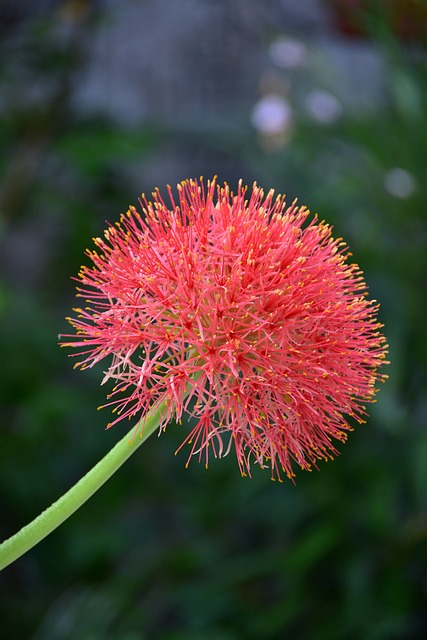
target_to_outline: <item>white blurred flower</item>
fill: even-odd
[[[384,185],[387,191],[392,195],[398,198],[405,199],[409,198],[413,193],[415,189],[415,181],[412,175],[407,171],[398,167],[394,167],[387,172],[384,177]]]
[[[286,132],[291,128],[293,120],[293,114],[292,109],[287,100],[282,96],[275,94],[267,94],[260,99],[255,105],[252,111],[251,119],[254,126],[261,134],[268,135],[276,135]]]
[[[342,104],[335,96],[328,92],[321,90],[313,90],[307,94],[305,101],[306,108],[312,117],[321,124],[330,124],[336,121],[341,116],[342,110]]]
[[[306,46],[301,41],[291,38],[280,38],[271,44],[269,51],[272,61],[278,66],[284,68],[296,68],[302,66],[306,61],[308,52]]]

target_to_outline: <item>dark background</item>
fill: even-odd
[[[128,429],[127,423],[104,432],[110,413],[95,410],[105,399],[100,370],[74,371],[65,351],[57,347],[57,334],[69,330],[65,319],[75,302],[72,275],[76,275],[90,241],[144,192],[200,174],[235,184],[239,178],[287,193],[335,225],[335,235],[343,235],[363,269],[373,297],[381,301],[381,316],[390,345],[389,381],[382,388],[367,424],[354,430],[338,458],[310,474],[299,471],[296,485],[272,483],[268,472],[254,469],[253,479],[242,479],[232,455],[205,468],[195,461],[185,470],[186,454],[173,456],[186,427],[172,425],[161,438],[152,437],[94,498],[57,531],[0,575],[0,636],[36,640],[103,639],[220,640],[297,637],[316,640],[425,638],[427,633],[427,290],[427,115],[426,3],[422,0],[380,2],[237,0],[152,0],[40,2],[0,1],[0,265],[1,442],[0,451],[1,538],[12,535],[76,482]]]

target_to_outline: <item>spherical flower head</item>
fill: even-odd
[[[366,286],[359,267],[347,261],[350,255],[344,241],[332,238],[330,226],[294,203],[287,209],[283,195],[265,194],[255,183],[251,191],[240,183],[235,195],[229,188],[201,180],[179,183],[177,199],[168,186],[169,205],[156,190],[151,201],[141,197],[141,214],[133,207],[96,242],[97,251],[86,251],[93,265],[80,269],[78,293],[90,306],[76,310],[77,317],[69,320],[77,332],[61,344],[78,348],[79,366],[85,368],[110,357],[104,380],[115,381],[108,401],[118,417],[110,424],[135,416],[142,418],[151,409],[161,407],[161,431],[172,418],[180,421],[184,412],[190,415],[194,425],[182,444],[189,444],[189,458],[195,453],[208,464],[209,456],[222,456],[234,448],[241,473],[250,475],[251,461],[271,468],[272,477],[280,479],[282,472],[293,479],[295,463],[306,470],[337,454],[336,441],[345,441],[353,421],[364,422],[366,403],[375,401],[376,383],[386,377],[377,370],[385,360],[387,346],[376,317],[379,304],[367,299]]]

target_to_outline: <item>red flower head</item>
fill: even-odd
[[[189,180],[178,185],[178,204],[168,188],[171,205],[166,205],[157,189],[151,202],[141,198],[142,216],[132,206],[116,225],[106,229],[105,239],[95,238],[98,251],[87,251],[93,265],[80,270],[78,294],[90,304],[70,321],[78,333],[63,345],[79,347],[80,368],[86,368],[112,355],[104,380],[111,378],[116,384],[109,398],[120,419],[144,414],[150,409],[162,406],[161,429],[173,418],[180,419],[185,411],[197,421],[185,440],[199,457],[222,456],[234,446],[241,473],[250,472],[251,457],[262,466],[271,465],[272,475],[280,479],[280,471],[293,478],[292,461],[305,469],[337,454],[333,441],[345,441],[350,428],[348,416],[364,423],[365,403],[374,401],[376,382],[386,377],[376,371],[385,359],[387,346],[376,318],[378,304],[366,298],[366,286],[358,266],[347,262],[349,254],[344,242],[331,236],[331,227],[315,218],[308,222],[309,210],[294,203],[287,209],[283,198],[254,186],[251,193],[239,183],[236,195],[226,186]]]

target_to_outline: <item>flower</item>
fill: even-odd
[[[275,64],[280,67],[287,69],[292,69],[300,67],[306,62],[308,55],[307,47],[304,43],[297,39],[289,37],[280,37],[271,44],[269,48],[269,54]]]
[[[358,265],[348,262],[349,252],[343,240],[332,238],[330,226],[294,203],[286,209],[284,197],[265,192],[254,183],[251,193],[240,181],[235,195],[228,187],[200,179],[179,183],[177,201],[168,186],[169,206],[156,189],[152,202],[141,196],[142,215],[133,207],[105,232],[105,238],[95,238],[96,251],[86,251],[93,265],[81,267],[78,292],[90,306],[75,310],[78,316],[69,320],[77,332],[61,344],[78,348],[79,366],[84,369],[112,355],[104,380],[112,379],[116,383],[108,399],[118,417],[110,424],[160,408],[162,431],[172,417],[179,421],[185,411],[196,421],[181,446],[190,444],[189,458],[196,453],[208,463],[209,455],[222,456],[234,448],[242,475],[250,474],[252,461],[271,468],[272,478],[294,477],[294,463],[306,470],[337,454],[335,441],[345,441],[351,428],[349,418],[364,423],[365,403],[375,401],[376,382],[387,377],[377,371],[385,359],[387,346],[376,317],[379,304],[367,299],[366,285]]]
[[[386,172],[384,179],[384,186],[389,193],[394,196],[401,199],[407,199],[411,197],[415,191],[416,185],[415,180],[411,173],[399,167],[395,167]]]
[[[308,93],[305,102],[308,110],[313,119],[322,124],[331,124],[338,120],[343,110],[341,102],[332,94],[326,91],[320,90],[313,90]]]
[[[276,94],[270,93],[261,98],[256,104],[252,112],[252,122],[255,128],[261,133],[265,135],[276,135],[288,132],[292,127],[293,116],[292,109],[285,97]]]

